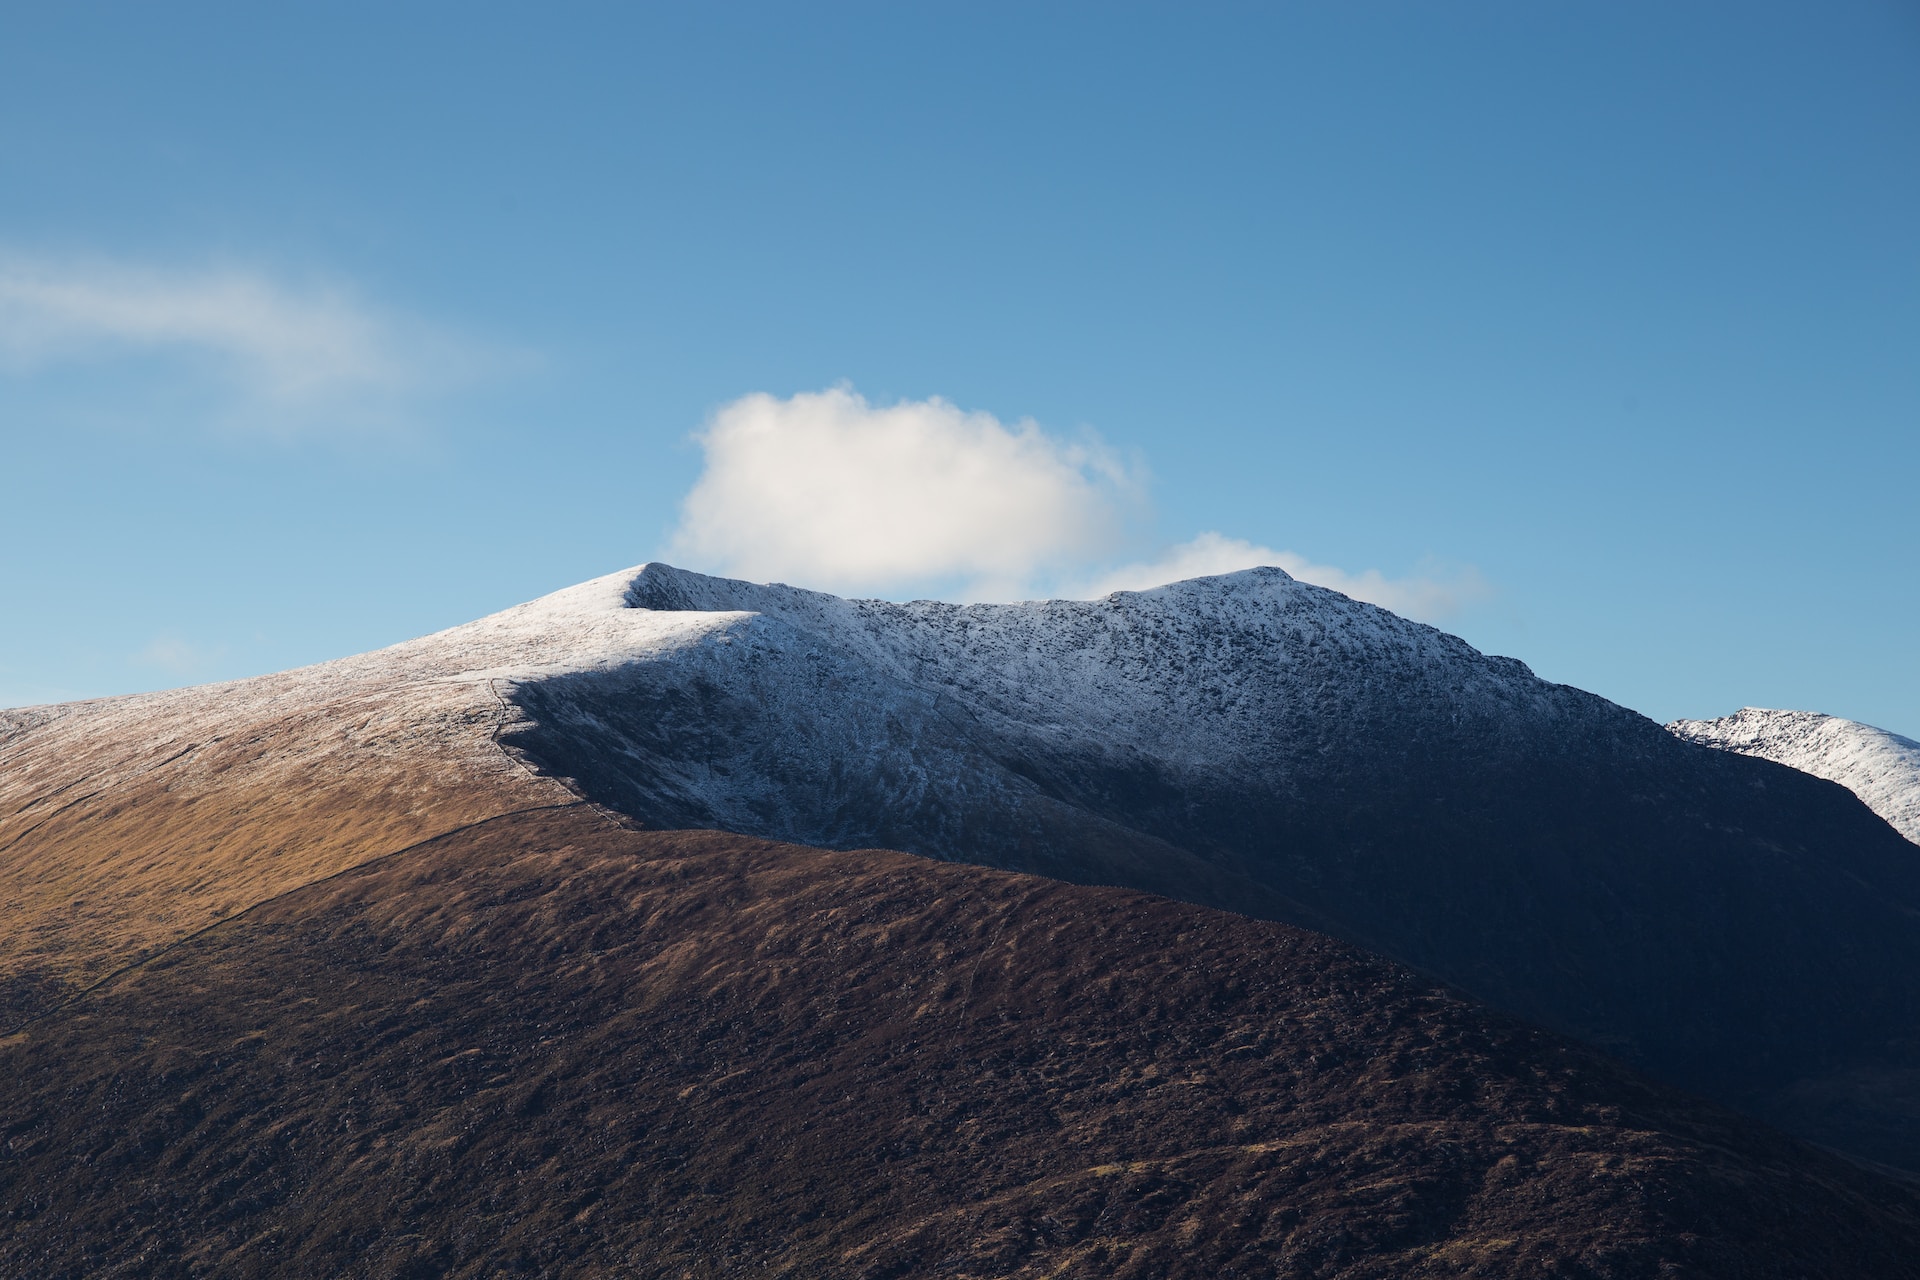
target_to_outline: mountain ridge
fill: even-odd
[[[1920,742],[1872,726],[1821,713],[1746,707],[1731,715],[1711,720],[1675,720],[1666,728],[1692,742],[1771,760],[1845,786],[1911,841],[1920,844]]]
[[[654,828],[703,827],[835,848],[880,847],[1152,892],[1327,932],[1428,971],[1482,999],[1619,1053],[1646,1069],[1869,1159],[1919,1168],[1920,945],[1909,913],[1920,894],[1911,848],[1842,788],[1772,764],[1682,742],[1653,722],[1423,626],[1267,569],[1082,602],[994,606],[861,602],[647,566],[606,576],[415,642],[257,680],[13,714],[0,726],[0,897],[23,923],[0,945],[0,980],[16,1019],[263,898],[500,812],[586,797]]]

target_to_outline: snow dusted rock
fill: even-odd
[[[1536,680],[1520,662],[1483,656],[1456,638],[1265,568],[1094,601],[965,606],[848,600],[801,590],[706,577],[655,564],[634,576],[625,601],[654,616],[715,618],[715,627],[658,661],[522,682],[511,696],[528,714],[528,727],[505,738],[600,798],[656,826],[710,826],[835,847],[879,845],[1084,879],[1109,880],[1316,921],[1314,911],[1228,859],[1193,855],[1203,827],[1260,820],[1279,792],[1293,799],[1401,786],[1394,762],[1430,749],[1434,718],[1466,738],[1515,721],[1550,722],[1591,696]]]
[[[1920,844],[1920,742],[1857,722],[1813,712],[1748,708],[1714,720],[1676,720],[1666,727],[1686,740],[1775,761],[1845,786],[1909,840]]]

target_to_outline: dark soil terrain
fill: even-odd
[[[191,937],[0,1041],[0,1274],[23,1277],[942,1276],[1585,1276],[1895,1277],[1920,1275],[1920,1199],[1913,1191],[1639,1077],[1592,1051],[1471,1004],[1400,968],[1315,934],[1159,898],[875,851],[828,852],[715,833],[630,831],[586,805],[503,816],[285,894]]]

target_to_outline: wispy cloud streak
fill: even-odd
[[[476,349],[416,321],[376,308],[339,283],[294,285],[257,270],[234,267],[178,270],[107,261],[0,255],[0,363],[23,375],[56,364],[109,361],[130,355],[163,354],[184,359],[212,375],[247,406],[272,410],[272,422],[297,425],[310,416],[345,422],[390,417],[405,401],[466,380],[490,362]]]

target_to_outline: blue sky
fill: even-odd
[[[1518,3],[1122,6],[1116,5],[307,6],[5,5],[0,73],[0,705],[90,696],[269,671],[405,639],[649,557],[893,596],[1089,589],[1225,547],[1271,553],[1429,616],[1477,644],[1666,720],[1768,704],[1830,711],[1920,737],[1920,164],[1920,11],[1905,3]],[[852,553],[882,540],[809,521],[882,485],[933,529],[885,564]]]

